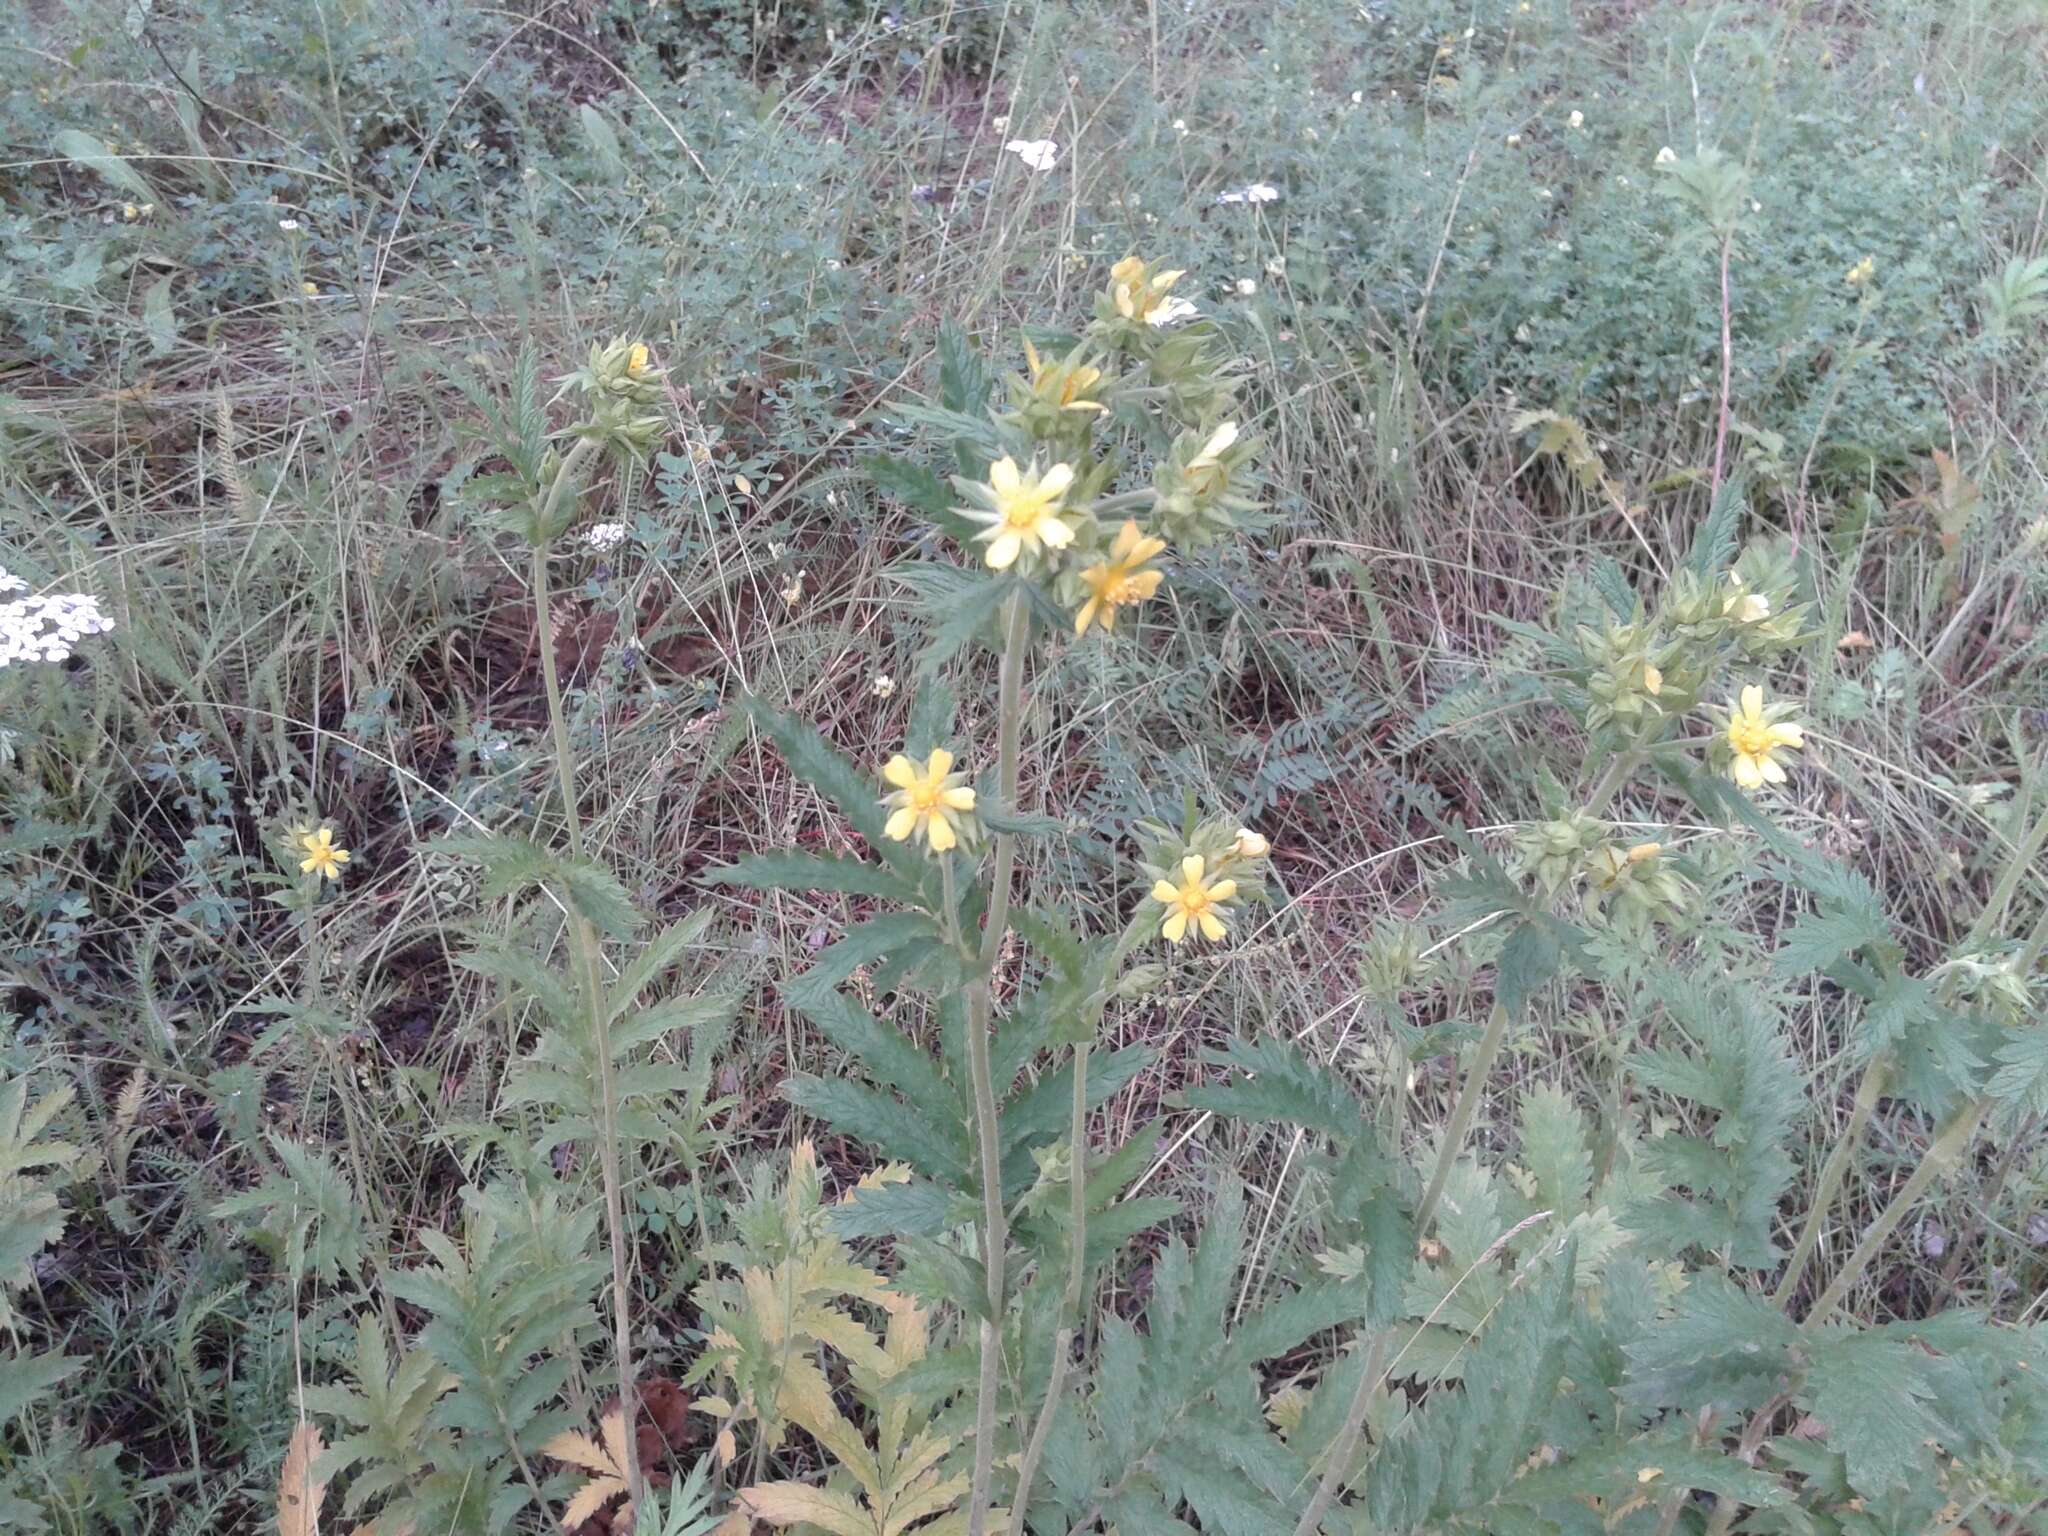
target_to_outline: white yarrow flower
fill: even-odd
[[[584,542],[594,552],[605,553],[615,549],[625,541],[628,535],[627,526],[622,522],[600,522],[587,529],[584,534]]]
[[[1059,150],[1057,143],[1049,139],[1036,140],[1010,140],[1005,147],[1007,151],[1016,154],[1033,171],[1042,172],[1052,169],[1056,163]]]
[[[1257,294],[1258,288],[1257,282],[1253,278],[1246,277],[1238,279],[1235,286],[1238,294],[1243,297],[1251,297]]]
[[[1581,128],[1585,121],[1583,112],[1575,109],[1568,115],[1568,126],[1573,129]]]
[[[101,611],[97,598],[87,594],[25,595],[0,604],[0,667],[29,662],[61,663],[69,659],[78,640],[113,630],[113,620]],[[0,568],[0,593],[27,592],[27,583]]]
[[[1663,165],[1676,163],[1678,157],[1675,152],[1669,145],[1660,148],[1655,157],[1654,164]]]
[[[1217,194],[1215,201],[1218,205],[1263,204],[1275,201],[1281,196],[1279,190],[1270,184],[1255,181],[1241,188],[1228,189]]]
[[[300,222],[292,218],[285,218],[278,221],[278,227],[282,232],[291,233],[297,232],[301,227]]]
[[[877,675],[872,681],[871,692],[876,698],[885,700],[893,696],[896,686],[893,677],[886,673]]]

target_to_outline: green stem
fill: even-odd
[[[969,986],[966,1048],[974,1101],[983,1203],[982,1252],[987,1288],[987,1314],[981,1327],[975,1437],[968,1508],[968,1536],[986,1536],[993,1462],[1007,1230],[1001,1187],[999,1117],[990,1057],[993,976],[1006,926],[1016,857],[1016,834],[1003,832],[996,839],[993,874],[976,978]],[[1028,609],[1021,591],[1008,599],[999,680],[998,747],[998,800],[1004,814],[1015,814],[1020,769],[1021,677],[1028,631]]]
[[[1959,1160],[1983,1117],[1987,1102],[1979,1098],[1953,1113],[1937,1133],[1911,1175],[1848,1256],[1838,1274],[1815,1303],[1800,1326],[1811,1331],[1827,1320],[1889,1237],[1934,1180],[1950,1170]]]
[[[1059,1405],[1080,1316],[1084,1286],[1087,1200],[1086,1195],[1086,1166],[1087,1062],[1091,1043],[1084,1040],[1074,1046],[1070,1136],[1069,1262],[1045,1399],[1021,1460],[1007,1536],[1023,1536],[1029,1495]]]
[[[628,1501],[636,1509],[642,1500],[642,1484],[635,1433],[637,1409],[636,1378],[632,1357],[630,1291],[610,1022],[599,972],[601,952],[591,923],[571,903],[569,925],[597,1063],[599,1098],[598,1150],[610,1252],[614,1332]],[[556,663],[546,546],[534,545],[531,565],[538,640],[554,750],[557,780],[572,858],[583,859],[585,846],[564,700]],[[561,496],[597,445],[595,439],[582,439],[565,456],[541,513],[541,527],[549,527]]]
[[[1787,1306],[1817,1245],[1819,1234],[1848,1168],[1862,1140],[1864,1130],[1888,1082],[1892,1068],[1892,1052],[1887,1048],[1878,1052],[1865,1067],[1858,1086],[1850,1120],[1835,1141],[1810,1202],[1808,1217],[1772,1300],[1780,1308]]]

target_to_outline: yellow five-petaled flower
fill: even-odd
[[[1103,403],[1086,397],[1102,378],[1102,369],[1077,362],[1048,364],[1043,361],[1028,337],[1023,342],[1033,393],[1060,410],[1103,414],[1108,408]]]
[[[1160,931],[1169,942],[1180,945],[1186,938],[1191,925],[1198,928],[1203,937],[1213,941],[1225,937],[1226,925],[1220,908],[1236,894],[1236,881],[1228,879],[1209,881],[1205,879],[1205,861],[1202,856],[1190,854],[1181,861],[1179,885],[1164,879],[1156,881],[1151,894],[1168,909]]]
[[[1142,535],[1135,521],[1125,521],[1105,561],[1082,569],[1078,577],[1091,594],[1076,615],[1075,634],[1084,636],[1092,624],[1106,631],[1113,630],[1115,610],[1150,599],[1163,581],[1163,573],[1146,565],[1166,548],[1164,540]]]
[[[962,825],[960,813],[972,811],[976,802],[975,791],[964,784],[964,774],[952,773],[953,754],[943,749],[934,749],[922,768],[901,753],[891,758],[883,770],[883,777],[896,789],[882,802],[893,810],[884,828],[886,837],[905,842],[921,831],[933,852],[946,852],[957,845]]]
[[[1739,703],[1731,708],[1725,736],[1732,755],[1730,774],[1742,788],[1753,790],[1768,784],[1782,784],[1788,776],[1775,754],[1784,749],[1803,748],[1803,731],[1799,725],[1773,718],[1777,707],[1767,710],[1761,686],[1747,685],[1741,691]]]
[[[1111,271],[1113,301],[1117,312],[1125,318],[1156,327],[1168,326],[1194,315],[1197,307],[1190,301],[1170,295],[1170,290],[1184,273],[1181,269],[1151,274],[1142,259],[1132,256],[1115,263]]]
[[[299,864],[302,873],[323,876],[330,881],[338,880],[341,866],[349,862],[351,856],[348,851],[335,845],[333,829],[323,825],[315,832],[301,833],[298,839],[301,848],[307,855]]]
[[[1021,553],[1062,549],[1072,542],[1076,530],[1062,516],[1062,499],[1075,478],[1071,466],[1057,463],[1043,472],[1021,472],[1013,459],[1007,456],[990,466],[988,483],[994,510],[985,516],[993,525],[977,538],[989,542],[986,558],[991,569],[1005,570],[1015,563]]]

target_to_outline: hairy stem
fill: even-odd
[[[612,1296],[628,1501],[637,1509],[643,1496],[634,1425],[638,1406],[632,1353],[628,1245],[621,1179],[614,1066],[597,936],[589,921],[571,905],[569,925],[597,1063],[599,1098],[598,1149],[612,1272]],[[565,706],[556,663],[546,547],[537,544],[532,551],[532,580],[542,672],[549,713],[558,787],[572,857],[584,858],[584,838]],[[596,447],[595,439],[582,439],[565,455],[545,504],[540,524],[550,527],[553,512],[578,471]]]
[[[1723,236],[1719,260],[1721,344],[1722,362],[1720,396],[1710,496],[1718,495],[1723,477],[1725,450],[1731,422],[1732,352],[1730,283],[1730,264],[1734,234],[1732,229]]]
[[[1086,1213],[1086,1159],[1087,1061],[1091,1043],[1084,1040],[1074,1046],[1070,1139],[1069,1263],[1045,1399],[1021,1460],[1008,1530],[1009,1536],[1023,1536],[1029,1494],[1060,1400],[1080,1316],[1085,1270]]]
[[[968,1511],[968,1536],[984,1536],[988,1522],[1000,1356],[1007,1229],[1001,1189],[999,1117],[990,1057],[993,976],[1006,926],[1016,855],[1016,834],[1002,831],[996,838],[993,873],[976,978],[969,988],[966,1048],[974,1101],[983,1204],[982,1249],[987,1291],[987,1314],[982,1323],[975,1438]],[[998,748],[998,800],[1003,813],[1014,815],[1020,774],[1021,678],[1028,631],[1028,612],[1022,592],[1008,598],[999,679]]]

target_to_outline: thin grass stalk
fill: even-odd
[[[1985,1100],[1977,1099],[1954,1112],[1938,1131],[1909,1178],[1868,1229],[1833,1280],[1812,1306],[1800,1327],[1812,1330],[1828,1319],[1874,1257],[1930,1185],[1955,1165],[1981,1122],[1987,1106]]]

